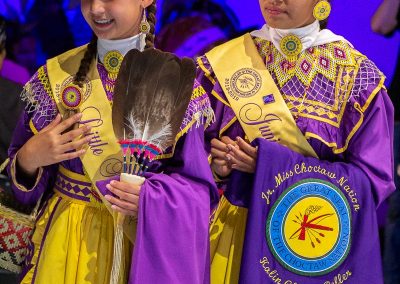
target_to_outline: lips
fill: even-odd
[[[275,8],[265,8],[265,10],[268,14],[273,15],[279,15],[285,13],[285,11],[281,9],[277,8],[273,7]]]
[[[93,19],[94,24],[98,27],[106,27],[112,24],[114,20],[112,19]]]
[[[95,20],[93,21],[99,24],[106,24],[111,22],[113,20],[111,19],[97,19],[99,20]]]

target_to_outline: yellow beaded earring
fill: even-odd
[[[145,9],[143,9],[143,16],[142,20],[140,24],[140,28],[139,28],[142,33],[146,34],[150,32],[150,25],[147,20],[146,13]]]
[[[315,6],[313,12],[313,14],[316,20],[321,21],[325,20],[330,14],[331,10],[331,6],[329,2],[325,0],[320,0]]]

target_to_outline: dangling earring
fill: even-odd
[[[150,31],[150,25],[147,20],[146,13],[145,9],[143,9],[143,16],[142,20],[140,24],[140,32],[144,33],[145,34],[149,33]]]
[[[330,14],[331,10],[331,6],[329,2],[325,0],[320,0],[315,6],[313,12],[313,14],[316,20],[322,21],[326,19]]]

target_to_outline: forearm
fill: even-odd
[[[25,112],[23,113],[15,128],[14,135],[9,148],[8,153],[10,160],[10,162],[7,168],[9,176],[12,182],[12,188],[18,200],[23,203],[34,203],[45,190],[47,188],[51,174],[55,170],[51,167],[37,169],[35,173],[31,174],[25,172],[19,165],[17,160],[19,157],[20,151],[33,134],[29,127],[29,119]]]

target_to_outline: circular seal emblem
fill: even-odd
[[[121,53],[118,51],[114,50],[106,53],[103,60],[104,61],[104,65],[106,69],[109,73],[118,73],[123,59],[123,57]]]
[[[287,269],[299,275],[314,276],[327,274],[340,265],[347,258],[351,243],[351,212],[350,207],[343,193],[332,184],[325,181],[313,179],[306,179],[297,183],[285,191],[276,202],[270,212],[267,220],[266,233],[267,242],[275,258]]]
[[[64,88],[61,93],[61,102],[63,106],[67,109],[72,110],[78,109],[82,102],[82,95],[80,90],[77,86],[69,85]]]
[[[284,37],[283,37],[280,42],[280,47],[282,51],[286,56],[291,57],[296,56],[301,53],[302,49],[302,45],[301,41],[297,36],[293,35],[288,35]]]
[[[262,82],[260,74],[256,70],[248,68],[244,68],[235,72],[232,77],[230,81],[230,87],[238,97],[250,97],[254,95],[258,92],[261,87],[261,82]]]

